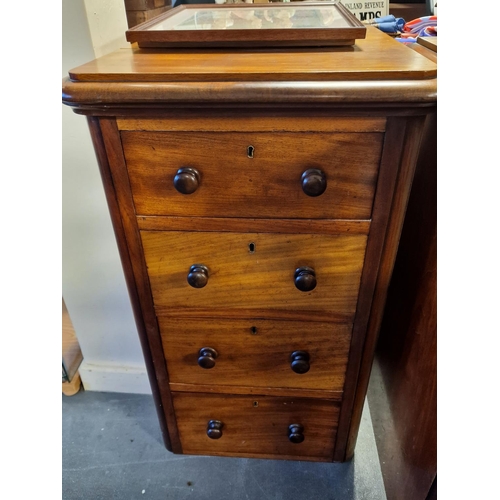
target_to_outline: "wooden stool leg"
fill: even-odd
[[[81,379],[78,371],[74,376],[72,380],[69,382],[63,382],[62,385],[62,390],[63,394],[67,396],[71,396],[79,392],[81,387]]]

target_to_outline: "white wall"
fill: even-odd
[[[85,117],[74,113],[69,107],[63,105],[62,168],[63,189],[62,196],[62,255],[63,295],[81,347],[84,359],[80,372],[85,390],[149,393],[150,388],[126,287],[98,168]],[[124,34],[127,28],[124,0],[62,0],[62,39],[62,77],[67,76],[69,70],[117,48],[128,46]]]
[[[124,0],[84,0],[92,44],[94,49],[95,57],[100,57],[121,47],[128,47],[125,37],[125,32],[127,28],[126,13]]]

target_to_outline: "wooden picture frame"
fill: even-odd
[[[208,4],[182,5],[130,29],[126,33],[127,40],[132,43],[136,42],[140,48],[211,47],[292,47],[345,46],[354,45],[356,39],[366,38],[366,27],[338,0],[330,2],[302,2],[259,4]]]

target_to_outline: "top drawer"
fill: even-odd
[[[188,132],[122,131],[122,140],[137,215],[199,216],[216,217],[370,219],[384,133],[268,132]],[[183,186],[193,192],[182,195]]]

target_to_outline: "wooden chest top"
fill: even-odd
[[[69,71],[70,78],[75,81],[148,81],[170,82],[181,81],[260,81],[315,80],[328,81],[332,80],[417,79],[432,78],[437,75],[436,64],[414,52],[410,52],[398,42],[375,28],[368,28],[366,39],[358,40],[355,46],[349,47],[290,49],[179,49],[175,50],[155,49],[122,49]]]
[[[63,85],[63,103],[81,108],[78,113],[85,113],[83,106],[118,105],[122,107],[132,103],[157,107],[164,103],[172,104],[177,103],[267,103],[275,106],[281,103],[357,103],[362,102],[435,104],[437,89],[437,67],[435,63],[404,46],[376,28],[368,28],[366,39],[358,40],[353,47],[294,49],[142,49],[132,48],[119,50],[71,70]]]

